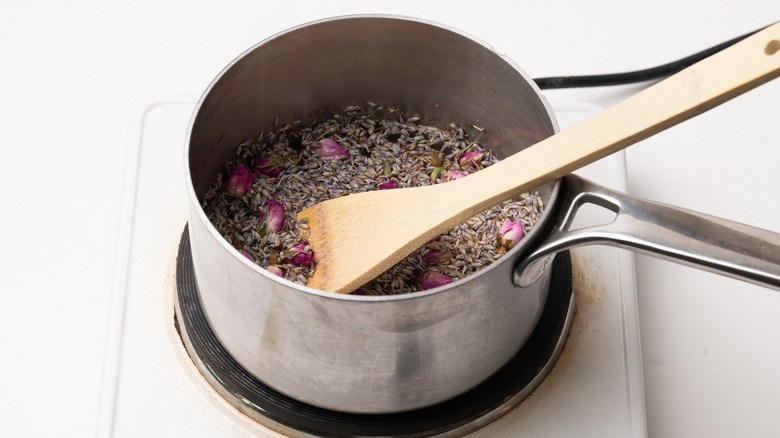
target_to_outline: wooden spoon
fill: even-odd
[[[411,188],[365,192],[324,201],[301,212],[297,219],[307,218],[311,233],[309,240],[315,254],[316,270],[306,286],[332,292],[349,293],[383,272],[434,237],[464,222],[470,217],[518,194],[533,189],[705,111],[780,75],[780,22],[652,86],[616,105],[568,129],[546,139],[480,171],[448,183]]]

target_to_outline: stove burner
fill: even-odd
[[[333,411],[305,404],[278,392],[257,379],[240,366],[221,345],[212,331],[200,306],[199,295],[192,263],[189,235],[186,226],[180,242],[176,271],[176,324],[188,353],[200,371],[216,391],[238,410],[263,425],[282,433],[310,434],[314,436],[403,436],[412,437],[437,435],[462,436],[490,423],[524,400],[541,382],[557,360],[569,331],[574,310],[570,256],[568,252],[561,253],[555,258],[550,291],[538,325],[525,345],[504,367],[477,387],[460,396],[437,405],[403,413],[381,414],[356,414]]]

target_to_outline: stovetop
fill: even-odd
[[[126,243],[127,252],[120,255],[117,265],[127,269],[118,271],[112,304],[113,317],[109,333],[108,359],[99,416],[99,436],[128,437],[164,437],[175,436],[204,437],[265,437],[278,435],[240,412],[217,393],[188,356],[174,324],[174,298],[177,251],[187,218],[183,169],[184,138],[195,101],[187,98],[165,100],[150,106],[137,122],[135,147],[129,153],[131,171],[125,185],[124,198],[134,211],[120,228],[120,243]],[[577,306],[569,337],[557,362],[540,386],[514,410],[468,436],[475,437],[553,436],[589,435],[596,436],[646,436],[644,401],[632,253],[605,247],[587,247],[571,250],[572,280]],[[579,175],[618,190],[625,190],[625,156],[620,152],[579,171]],[[575,102],[552,103],[562,129],[601,110],[594,105]],[[579,211],[574,226],[607,220],[600,211]]]

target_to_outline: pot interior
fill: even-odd
[[[416,20],[376,16],[327,20],[295,28],[260,43],[246,52],[224,70],[210,86],[198,106],[189,137],[188,152],[189,175],[196,196],[200,200],[240,143],[264,130],[275,130],[275,123],[320,121],[344,106],[355,104],[368,109],[367,101],[398,110],[407,115],[419,115],[423,121],[447,128],[451,122],[476,125],[484,129],[478,139],[501,159],[554,133],[556,129],[550,109],[532,81],[510,61],[479,42],[454,30]]]

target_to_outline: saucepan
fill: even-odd
[[[598,243],[628,247],[774,287],[780,287],[780,235],[669,206],[639,200],[570,175],[538,188],[547,208],[535,226],[520,243],[493,264],[471,276],[434,289],[402,295],[382,296],[343,295],[317,290],[277,277],[246,259],[223,238],[207,218],[200,204],[204,194],[242,141],[274,127],[274,122],[328,114],[345,106],[376,102],[439,124],[479,121],[484,129],[480,140],[502,159],[557,132],[556,120],[544,95],[519,67],[481,41],[447,26],[407,17],[365,15],[330,18],[292,28],[255,45],[232,61],[208,87],[194,110],[187,137],[185,161],[189,208],[189,232],[195,276],[204,313],[218,339],[239,364],[264,383],[297,400],[327,409],[359,413],[388,413],[414,410],[448,400],[473,388],[500,369],[523,346],[538,321],[548,293],[551,277],[550,261],[556,252],[578,245]],[[579,208],[588,202],[615,211],[615,219],[607,224],[574,230],[568,226]]]

